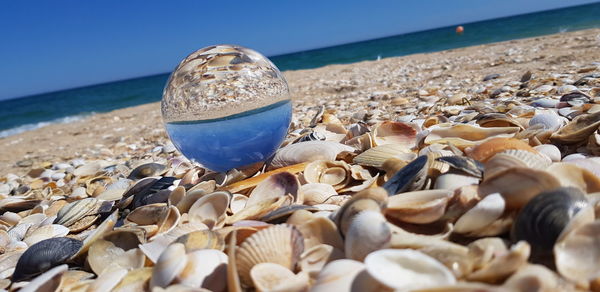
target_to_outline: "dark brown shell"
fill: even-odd
[[[425,183],[427,176],[428,157],[425,155],[421,155],[394,174],[383,186],[390,196],[393,195],[405,192],[417,190],[421,189]]]
[[[559,236],[564,229],[578,212],[589,205],[584,193],[577,188],[571,187],[563,187],[552,190],[543,192],[536,196],[527,203],[520,212],[513,225],[512,235],[515,240],[526,240],[532,247],[535,253],[546,253],[551,251]]]
[[[131,172],[127,178],[135,180],[164,174],[167,170],[167,166],[157,163],[148,163],[140,165],[133,170]]]
[[[60,237],[43,240],[29,247],[20,257],[15,268],[12,278],[13,282],[17,282],[29,279],[50,269],[63,263],[72,256],[77,253],[82,246],[82,242],[75,239],[64,237]]]

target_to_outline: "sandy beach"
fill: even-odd
[[[267,163],[225,173],[213,172],[185,160],[168,139],[162,122],[159,102],[98,114],[70,124],[58,124],[0,139],[0,289],[34,291],[42,286],[53,291],[153,291],[600,291],[600,157],[600,28],[578,31],[431,53],[285,72],[293,98],[293,119],[284,144]],[[210,63],[190,61],[203,76],[219,79],[204,69],[226,70],[228,81],[258,72],[239,70],[242,65],[260,67],[240,48],[221,46],[211,49]],[[183,89],[190,76],[179,74]],[[240,88],[227,82],[223,88]]]
[[[341,118],[362,112],[377,112],[380,120],[391,119],[417,112],[415,105],[420,101],[447,103],[447,97],[464,92],[466,99],[482,100],[489,97],[492,92],[512,81],[518,81],[525,72],[530,71],[538,77],[549,77],[555,74],[564,74],[574,81],[587,74],[599,73],[596,62],[600,62],[600,28],[470,47],[426,54],[421,54],[341,65],[331,65],[316,69],[284,72],[294,99],[294,113],[297,127],[305,126],[320,104],[339,113]],[[155,147],[168,143],[162,122],[159,102],[95,115],[91,117],[74,123],[52,125],[20,134],[0,139],[0,175],[11,173],[23,175],[31,168],[47,162],[54,163],[75,158],[94,159],[110,159],[121,155],[142,156]],[[500,74],[499,78],[484,82],[483,78],[490,74]],[[436,91],[430,96],[419,96],[421,90]]]

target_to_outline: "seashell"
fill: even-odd
[[[347,258],[359,261],[363,261],[366,256],[370,253],[377,250],[388,247],[391,236],[391,232],[387,224],[385,217],[379,212],[367,210],[359,213],[353,218],[346,235],[345,246],[345,253]]]
[[[535,107],[551,108],[555,108],[558,105],[560,101],[558,99],[546,98],[541,98],[532,102],[531,105]]]
[[[498,237],[487,237],[479,239],[472,242],[467,246],[468,250],[468,256],[472,259],[473,263],[473,269],[478,270],[486,266],[493,260],[495,256],[505,254],[508,250],[504,241],[504,240]]]
[[[291,196],[286,196],[284,197],[274,198],[261,201],[255,204],[250,206],[246,206],[245,208],[231,216],[225,217],[225,224],[232,224],[238,221],[243,220],[253,220],[258,219],[275,210],[283,206],[290,205],[293,199]]]
[[[500,193],[505,200],[507,209],[519,209],[541,192],[554,189],[560,187],[560,182],[551,174],[547,171],[521,167],[514,167],[500,172],[491,177],[486,177],[480,185],[478,191],[480,195],[484,196],[495,193]]]
[[[345,235],[352,221],[353,217],[362,211],[371,210],[380,212],[387,202],[388,194],[386,190],[382,188],[370,188],[356,194],[339,209],[333,219],[341,234]]]
[[[272,175],[258,184],[250,194],[245,206],[251,206],[261,201],[282,197],[291,194],[294,198],[294,202],[298,202],[298,194],[299,182],[295,175],[288,172],[281,172]],[[306,166],[308,168],[312,163]]]
[[[481,178],[483,176],[484,166],[478,161],[468,157],[460,156],[442,156],[435,159],[436,160],[445,163],[449,165],[453,168],[457,170],[462,171],[466,173],[475,177]]]
[[[317,208],[304,205],[300,205],[294,204],[295,205],[284,206],[277,209],[269,212],[258,219],[263,222],[274,223],[279,223],[283,222],[296,211],[300,210],[315,211],[320,211]]]
[[[416,154],[412,153],[409,149],[403,146],[395,144],[387,144],[371,148],[363,152],[357,156],[353,158],[353,163],[365,166],[369,166],[378,168],[382,168],[385,161],[391,158],[395,158],[407,162],[411,161],[416,158]]]
[[[223,252],[225,246],[225,242],[223,237],[214,231],[208,230],[200,230],[198,231],[194,231],[181,236],[174,241],[176,242],[184,244],[187,253],[197,250],[204,249],[215,249]]]
[[[184,245],[180,243],[173,243],[162,252],[152,271],[152,276],[149,285],[150,289],[157,287],[167,287],[183,270],[186,266],[188,261],[185,251]]]
[[[494,193],[485,197],[475,205],[475,206],[460,217],[454,226],[454,232],[462,234],[476,233],[479,230],[484,228],[501,217],[505,209],[505,201],[499,193]]]
[[[75,239],[64,237],[57,237],[43,240],[31,246],[22,254],[17,263],[12,278],[13,282],[17,282],[25,280],[44,272],[56,266],[61,264],[75,254],[82,247],[82,242]]]
[[[394,289],[412,290],[445,285],[451,285],[457,282],[451,271],[435,259],[419,251],[407,249],[383,249],[370,253],[365,260],[365,267],[369,274],[379,282],[389,288]]]
[[[544,266],[532,264],[527,264],[519,269],[516,273],[506,280],[503,286],[511,291],[564,291],[567,289],[559,289],[559,279],[555,273]]]
[[[465,246],[457,245],[446,245],[442,246],[434,245],[423,247],[418,250],[428,255],[437,260],[451,270],[454,276],[458,278],[462,278],[470,273],[473,268],[473,260],[470,258],[468,253],[469,249]]]
[[[253,285],[250,273],[251,269],[257,264],[266,262],[279,264],[292,271],[294,271],[304,247],[302,234],[294,226],[284,224],[282,225],[275,225],[257,232],[246,239],[239,247],[236,252],[237,270],[242,283],[248,287]],[[269,249],[269,246],[278,248],[275,249]]]
[[[130,172],[127,178],[133,180],[138,180],[147,177],[161,176],[168,170],[167,166],[157,163],[147,163],[138,166]]]
[[[15,197],[5,198],[0,200],[0,213],[9,212],[19,212],[32,209],[42,202],[42,200],[32,199],[26,199]]]
[[[583,115],[578,116],[566,125],[556,132],[551,135],[550,139],[553,143],[562,144],[571,144],[583,141],[588,139],[600,126],[600,112],[595,113]]]
[[[318,245],[326,244],[340,251],[344,251],[344,242],[339,232],[337,227],[330,219],[323,217],[315,217],[313,216],[300,224],[296,225],[298,229],[301,233],[304,239],[304,246],[306,250]]]
[[[311,292],[347,291],[352,291],[352,288],[357,286],[358,275],[362,273],[365,268],[362,262],[346,259],[339,259],[341,260],[336,260],[329,263],[321,270],[317,277],[316,282],[311,288]]]
[[[517,127],[482,127],[466,124],[448,125],[450,124],[441,124],[430,127],[430,133],[424,140],[424,144],[434,144],[438,143],[442,144],[447,143],[451,143],[460,148],[471,146],[486,141],[490,138],[496,137],[511,138],[521,129]],[[473,157],[477,160],[483,161],[483,160]]]
[[[579,189],[570,187],[562,187],[540,193],[527,203],[519,213],[513,226],[512,235],[516,240],[526,240],[531,246],[535,254],[551,251],[555,243],[562,233],[576,216],[580,218],[577,220],[589,221],[593,221],[593,213],[585,196]]]
[[[445,173],[436,178],[435,183],[433,187],[435,189],[444,190],[448,190],[453,191],[462,187],[471,185],[475,185],[479,184],[480,178],[468,175],[464,175],[463,172],[450,171],[450,172]]]
[[[467,154],[470,157],[476,160],[484,163],[496,154],[504,151],[513,149],[518,150],[523,150],[528,151],[533,153],[537,153],[533,148],[526,143],[520,140],[509,138],[492,138],[482,143],[477,145],[470,150]]]
[[[100,213],[110,212],[112,206],[112,202],[99,200],[95,198],[86,198],[81,200],[75,201],[66,205],[60,209],[54,222],[54,224],[59,224],[69,228],[70,232],[76,232],[87,228],[93,224],[97,219]]]
[[[145,258],[143,253],[135,244],[131,244],[128,242],[113,242],[101,239],[98,239],[89,247],[87,259],[88,262],[92,271],[98,275],[105,273],[107,268],[116,267],[128,269],[140,268],[144,266]]]
[[[324,183],[332,185],[337,191],[348,185],[351,180],[351,171],[349,165],[343,161],[331,161],[317,160],[308,164],[304,172],[304,177],[308,183]]]
[[[129,223],[132,222],[138,225],[151,225],[156,224],[164,218],[167,211],[169,207],[164,203],[157,203],[143,206],[135,209],[127,215],[125,219],[125,223]]]
[[[329,141],[308,141],[289,145],[279,149],[275,154],[269,165],[269,169],[274,169],[305,162],[311,162],[317,160],[321,160],[334,161],[336,157],[340,152],[345,151],[353,152],[355,148],[342,144]]]
[[[408,123],[389,121],[385,121],[376,125],[375,125],[371,134],[372,139],[375,146],[379,146],[388,144],[392,144],[397,145],[406,149],[410,149],[414,147],[416,143],[417,130],[415,126]]]
[[[123,196],[123,195],[129,187],[132,181],[128,179],[120,179],[113,183],[106,186],[105,190],[99,194],[94,197],[100,200],[115,201],[120,200]]]
[[[434,222],[441,218],[444,214],[448,202],[454,192],[447,190],[424,190],[398,194],[388,198],[388,203],[384,211],[385,215],[399,220],[405,222],[423,224]]]
[[[316,278],[322,270],[324,266],[330,262],[344,258],[344,253],[338,249],[326,244],[319,244],[305,250],[301,256],[299,262],[300,269],[302,273],[306,273],[312,279],[316,279]]]
[[[19,259],[23,253],[23,251],[7,251],[9,252],[4,252],[0,257],[0,275],[1,275],[3,279],[11,276]]]
[[[476,122],[479,126],[484,127],[517,127],[521,129],[524,128],[519,121],[505,114],[497,113],[485,113],[487,114],[482,114],[476,117]]]
[[[194,231],[203,230],[207,230],[208,228],[205,224],[199,223],[188,222],[186,223],[180,224],[174,228],[170,231],[156,236],[149,242],[142,244],[137,245],[151,262],[156,263],[159,257],[166,248],[173,242],[178,238],[183,235]]]
[[[55,224],[50,224],[52,225],[47,225],[37,228],[32,232],[27,235],[23,240],[28,246],[30,246],[40,241],[51,238],[57,237],[61,237],[65,236],[69,233],[69,229],[61,225]]]
[[[146,268],[136,269],[132,270],[127,273],[118,284],[112,291],[117,292],[140,291],[144,290],[146,286],[147,287],[149,279],[151,278],[153,268],[148,267],[144,267]]]
[[[563,187],[576,187],[587,193],[600,192],[600,178],[589,171],[576,165],[568,163],[559,163],[554,163],[546,170],[555,176]]]
[[[98,275],[97,279],[86,288],[90,291],[112,291],[113,288],[118,285],[121,280],[128,274],[128,270],[117,265],[113,264],[105,269],[104,273]]]
[[[335,189],[334,189],[332,185],[323,183],[309,183],[301,186],[298,191],[299,196],[303,198],[303,203],[310,206],[318,204],[335,204],[340,202],[343,196],[339,196]]]
[[[422,188],[426,180],[427,174],[428,156],[420,156],[396,172],[382,187],[391,195],[402,193],[408,191],[414,191]]]
[[[551,161],[546,157],[528,151],[520,150],[508,150],[496,154],[485,163],[484,179],[492,177],[501,172],[514,167],[522,167],[541,170],[546,170],[551,165]]]
[[[542,114],[537,114],[529,121],[529,125],[530,127],[540,124],[543,128],[543,129],[551,131],[555,131],[559,129],[560,128],[562,124],[561,119],[557,114],[552,113],[540,113]]]
[[[105,176],[98,176],[86,180],[85,182],[86,188],[86,192],[89,196],[94,197],[105,191],[107,185],[111,184],[113,181],[111,177]]]
[[[52,268],[45,272],[41,275],[37,277],[20,289],[19,291],[27,292],[46,291],[55,291],[59,287],[60,283],[60,279],[63,274],[68,270],[68,265],[64,264]]]
[[[293,174],[304,171],[305,167],[308,163],[301,163],[299,164],[293,165],[272,170],[256,176],[224,186],[219,190],[224,190],[233,193],[237,193],[241,191],[247,190],[258,185],[261,182],[265,180],[274,174],[282,172],[288,172]]]
[[[227,255],[217,250],[205,249],[203,250],[197,250],[192,252],[187,255],[187,264],[177,276],[175,281],[183,285],[191,287],[201,287],[207,289],[210,291],[226,291],[226,274],[228,259]]]
[[[188,214],[188,218],[190,222],[194,222],[203,223],[211,229],[215,226],[218,226],[224,222],[226,216],[226,212],[229,205],[230,193],[225,191],[218,191],[204,196],[196,201],[189,209]]]
[[[259,263],[253,267],[250,273],[254,286],[257,291],[306,291],[309,281],[307,274],[303,273],[296,275],[288,269],[278,264],[270,263]]]
[[[501,255],[497,256],[488,264],[481,269],[474,272],[467,276],[466,279],[470,281],[474,281],[490,283],[496,283],[504,280],[520,268],[526,264],[530,254],[530,245],[523,241],[521,241],[514,244],[509,251]]]
[[[559,149],[555,145],[549,144],[544,144],[542,145],[538,145],[533,148],[541,154],[542,154],[546,156],[553,162],[557,162],[561,161],[561,153]]]
[[[231,198],[230,205],[229,207],[232,213],[235,214],[245,208],[246,204],[248,200],[248,197],[240,194],[233,194]],[[300,189],[299,192],[300,194]]]
[[[556,268],[561,275],[577,284],[581,287],[587,289],[590,282],[598,277],[598,263],[600,263],[600,250],[598,247],[599,243],[597,234],[600,230],[600,221],[596,220],[588,223],[574,230],[568,234],[554,246],[554,253]]]
[[[74,170],[73,174],[78,177],[85,177],[94,175],[102,171],[102,166],[100,162],[93,162],[91,163],[85,164],[78,167]]]
[[[587,149],[589,150],[591,154],[596,156],[600,156],[600,133],[595,133],[589,137],[587,145]]]

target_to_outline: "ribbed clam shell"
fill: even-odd
[[[15,282],[22,281],[44,272],[51,268],[61,264],[75,254],[82,247],[82,242],[75,239],[64,237],[57,237],[44,240],[37,243],[28,248],[18,260],[12,279]]]
[[[250,287],[253,285],[250,273],[251,270],[256,264],[269,262],[281,265],[294,272],[297,263],[304,249],[304,240],[300,231],[291,225],[283,224],[274,226],[258,231],[249,237],[237,248],[236,253],[237,269],[242,283]]]
[[[469,157],[484,163],[498,153],[513,149],[519,150],[523,150],[535,153],[537,153],[533,148],[526,143],[520,140],[511,138],[492,138],[482,143],[477,145],[468,153],[467,153]]]
[[[529,126],[542,125],[544,129],[551,131],[555,131],[559,129],[562,123],[561,117],[558,115],[554,113],[542,113],[534,116],[529,122]]]
[[[104,201],[93,198],[86,198],[81,200],[75,201],[66,205],[60,209],[54,222],[54,224],[59,224],[72,229],[71,227],[79,224],[84,217],[94,215],[103,212],[107,212],[111,210],[112,204],[111,202]],[[92,221],[90,225],[94,222]]]
[[[579,189],[571,187],[562,187],[552,190],[543,192],[536,196],[527,203],[520,212],[513,225],[512,235],[517,240],[525,240],[530,243],[533,249],[541,252],[550,251],[561,233],[569,223],[582,209],[586,208],[589,204],[584,194]]]
[[[355,157],[354,156],[353,163],[365,166],[369,166],[379,168],[383,166],[384,162],[390,158],[396,158],[407,162],[412,160],[416,158],[416,154],[410,152],[409,148],[401,145],[393,144],[388,144],[384,145],[378,146],[368,149]]]
[[[546,169],[551,165],[552,161],[546,157],[532,152],[523,150],[511,149],[496,154],[485,163],[485,178],[493,177],[493,176],[507,169],[515,167],[524,167],[543,170]]]

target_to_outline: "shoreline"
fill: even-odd
[[[407,105],[398,104],[401,98],[419,97],[419,90],[442,92],[446,96],[462,93],[473,96],[483,94],[501,87],[508,82],[516,80],[527,70],[540,75],[565,74],[577,74],[577,68],[594,66],[593,62],[600,62],[600,54],[597,49],[600,45],[600,28],[583,30],[460,48],[436,52],[386,58],[376,61],[365,61],[349,64],[337,64],[311,69],[284,71],[294,99],[294,118],[298,125],[304,125],[320,104],[342,113],[341,119],[348,119],[359,112],[358,108],[368,111],[377,110],[379,119],[394,119],[404,114],[413,114]],[[76,122],[50,125],[0,139],[0,177],[11,173],[22,175],[32,167],[76,158],[91,159],[113,158],[123,154],[118,148],[136,148],[134,152],[167,144],[168,140],[163,126],[158,102],[92,115]],[[480,80],[488,74],[501,74],[499,78],[484,83]],[[597,68],[590,73],[599,73]],[[419,102],[427,102],[425,97]]]

